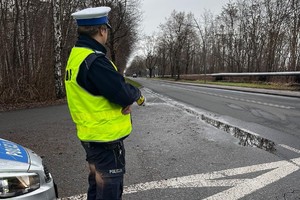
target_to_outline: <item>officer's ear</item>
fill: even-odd
[[[100,35],[102,36],[107,33],[108,29],[106,25],[101,25],[99,28]]]

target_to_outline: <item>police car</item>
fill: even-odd
[[[53,180],[51,175],[43,164],[41,158],[31,150],[23,147],[15,143],[0,138],[0,199],[9,199],[32,200],[55,200],[57,197],[57,191]]]

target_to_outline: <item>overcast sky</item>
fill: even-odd
[[[192,12],[197,19],[200,19],[202,14],[207,10],[211,11],[215,15],[220,14],[222,7],[227,4],[230,0],[141,0],[142,5],[141,9],[143,12],[143,20],[142,25],[143,33],[150,36],[154,32],[158,32],[159,24],[164,24],[167,18],[169,18],[173,10],[180,11],[184,11],[187,13]],[[141,54],[140,50],[135,50],[130,57],[127,63],[127,68],[131,62],[135,55]]]
[[[230,0],[142,0],[143,21],[142,26],[144,34],[151,35],[155,31],[157,32],[159,24],[162,24],[166,22],[166,18],[169,18],[173,10],[180,11],[185,11],[186,13],[191,12],[195,15],[196,18],[200,18],[203,13],[207,10],[211,11],[215,15],[221,13],[222,6],[226,5]]]

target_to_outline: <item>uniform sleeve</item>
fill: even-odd
[[[114,68],[110,62],[106,57],[100,57],[95,60],[89,68],[86,65],[84,61],[81,66],[78,73],[77,80],[78,84],[93,95],[99,95],[103,96],[112,102],[120,105],[124,107],[128,106],[134,103],[142,95],[139,89],[135,87],[130,84],[126,83],[124,77],[118,72]]]

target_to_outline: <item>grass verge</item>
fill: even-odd
[[[125,80],[128,84],[129,83],[134,86],[139,88],[143,86],[142,85],[136,82],[131,79],[127,78],[125,78]]]

